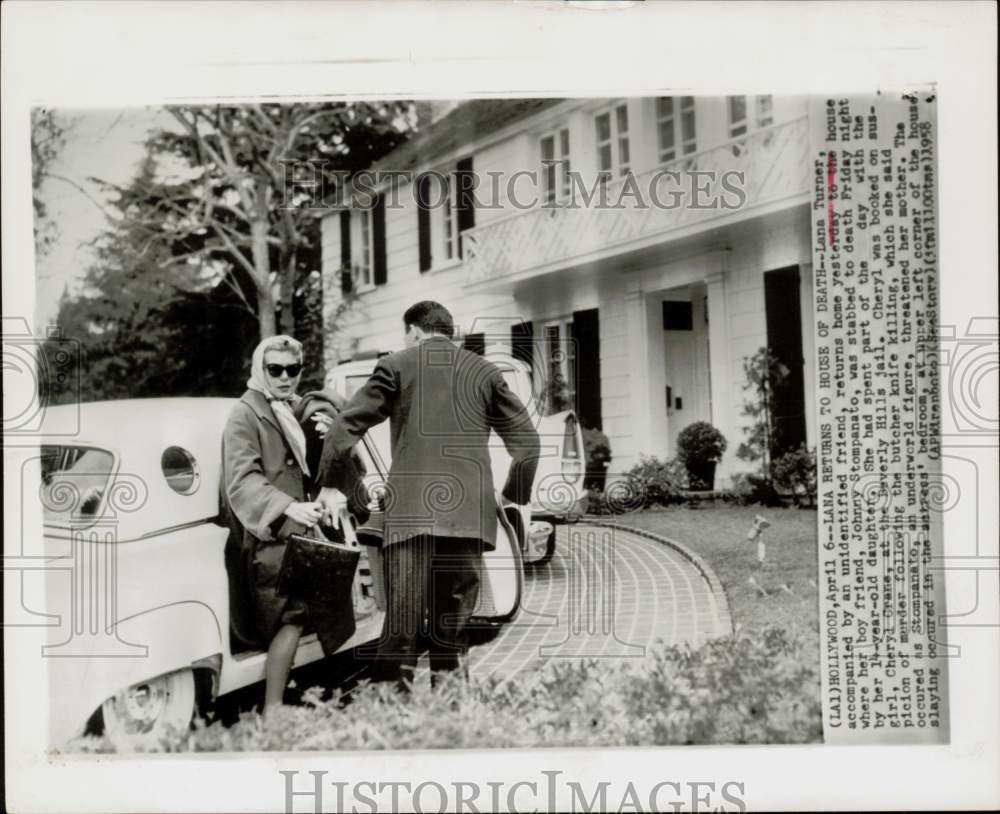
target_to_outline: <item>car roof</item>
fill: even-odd
[[[219,482],[221,475],[221,443],[224,426],[237,398],[150,398],[97,402],[47,407],[42,424],[42,444],[49,445],[92,446],[110,451],[117,457],[113,482],[106,491],[120,490],[118,502],[106,498],[97,522],[114,521],[118,541],[134,539],[160,532],[166,529],[216,517],[219,511]],[[161,468],[161,455],[170,446],[180,446],[194,457],[198,472],[198,487],[189,495],[178,494],[168,484]]]

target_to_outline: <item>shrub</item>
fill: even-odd
[[[720,431],[707,422],[701,421],[688,425],[679,433],[677,441],[679,460],[683,462],[692,488],[709,490],[714,487],[715,464],[720,460],[727,446],[726,440]]]
[[[720,460],[727,447],[725,436],[708,422],[700,421],[689,425],[680,432],[677,439],[678,455],[679,460],[687,466],[705,463],[716,463]]]
[[[714,640],[699,646],[656,644],[643,659],[553,660],[540,669],[501,684],[497,679],[452,680],[431,691],[427,681],[418,682],[409,696],[399,695],[391,685],[361,684],[351,692],[349,704],[338,691],[326,700],[317,688],[305,692],[303,705],[269,710],[266,720],[247,712],[231,727],[199,721],[191,732],[175,732],[153,747],[153,751],[218,751],[473,748],[604,745],[609,746],[699,744],[819,742],[822,733],[819,679],[814,639],[792,638],[784,630],[772,628],[760,634]],[[85,738],[71,744],[72,751],[111,752],[105,739]]]
[[[625,486],[629,493],[627,502],[635,508],[640,508],[655,505],[667,505],[682,502],[688,484],[686,468],[676,459],[663,460],[653,456],[640,455],[640,462],[627,472]],[[609,502],[615,503],[608,494]]]
[[[732,476],[732,484],[729,493],[738,505],[746,505],[757,504],[769,506],[781,505],[781,501],[771,481],[759,474],[753,473],[739,473]]]
[[[751,462],[759,462],[759,477],[768,482],[765,491],[773,491],[771,463],[776,446],[776,422],[774,414],[775,392],[783,388],[790,371],[767,347],[760,347],[752,357],[743,358],[744,374],[746,378],[743,388],[750,396],[742,405],[741,414],[749,419],[751,423],[745,426],[746,440],[739,445],[736,454],[739,459]]]
[[[609,438],[600,430],[589,428],[583,428],[582,433],[586,459],[585,489],[603,489],[606,471],[612,456]]]
[[[796,449],[787,452],[773,462],[772,469],[775,484],[779,489],[794,494],[797,503],[805,502],[808,507],[815,505],[817,486],[817,477],[815,449],[810,449],[803,445]]]

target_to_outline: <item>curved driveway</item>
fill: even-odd
[[[624,658],[641,656],[658,638],[669,644],[696,643],[731,633],[732,627],[727,602],[717,578],[697,556],[655,534],[588,523],[558,526],[556,554],[548,565],[527,570],[520,614],[493,642],[470,649],[469,666],[475,675],[507,678],[559,658],[590,657]]]

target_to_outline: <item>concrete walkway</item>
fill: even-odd
[[[494,641],[470,650],[470,668],[474,675],[507,678],[555,659],[587,657],[612,658],[641,657],[658,638],[669,644],[698,643],[733,632],[727,601],[717,578],[705,562],[683,547],[653,533],[591,523],[558,526],[556,552],[549,565],[527,569],[520,614]]]

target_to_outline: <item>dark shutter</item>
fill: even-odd
[[[464,340],[463,347],[466,350],[479,355],[484,355],[485,351],[485,334],[480,332],[467,335]]]
[[[457,192],[457,228],[460,233],[475,226],[474,188],[475,182],[475,176],[473,170],[473,158],[470,157],[457,162],[455,174],[454,174]],[[459,239],[459,257],[462,257],[462,243]]]
[[[343,295],[351,292],[353,285],[351,262],[351,214],[350,210],[342,210],[340,214],[340,254],[341,260],[340,285]]]
[[[512,355],[516,359],[525,363],[533,377],[534,354],[533,329],[533,323],[521,321],[512,325],[510,330]]]
[[[429,206],[431,177],[425,174],[418,177],[416,191],[418,214],[419,268],[421,273],[430,269],[432,265],[431,232],[431,216]]]
[[[767,345],[772,354],[788,369],[789,373],[783,384],[774,389],[772,417],[774,422],[774,433],[771,452],[774,458],[806,442],[804,382],[804,362],[801,329],[800,279],[798,266],[787,268],[766,272],[764,278]]]
[[[577,396],[577,405],[578,417],[582,426],[587,428],[602,429],[599,318],[599,312],[597,308],[573,312],[573,340],[576,344]]]
[[[345,210],[340,212],[340,247],[341,263],[342,267],[350,268],[351,264],[351,227],[351,214],[350,210]]]
[[[387,281],[387,267],[385,221],[385,204],[384,197],[380,195],[376,198],[372,213],[372,233],[374,260],[373,280],[375,285],[384,285]]]

